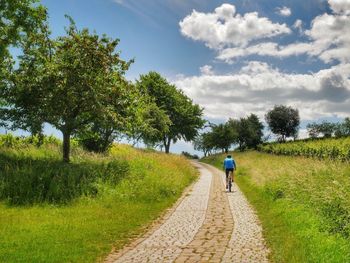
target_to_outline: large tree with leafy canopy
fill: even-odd
[[[163,144],[166,153],[169,153],[171,143],[174,143],[181,139],[186,141],[190,141],[194,139],[198,133],[198,130],[203,126],[204,122],[202,118],[203,110],[196,104],[174,85],[169,84],[168,81],[156,72],[150,72],[145,75],[141,75],[139,80],[137,81],[137,85],[140,91],[146,95],[151,97],[158,107],[166,113],[169,117],[171,124],[169,127],[169,131],[159,137],[153,138],[155,143],[160,142]]]
[[[280,140],[284,142],[287,137],[297,137],[300,121],[300,119],[298,110],[291,107],[286,106],[282,105],[276,105],[273,109],[268,112],[265,116],[266,121],[270,129],[274,134],[278,135]]]
[[[18,110],[24,110],[32,113],[35,112],[36,120],[49,123],[62,132],[63,136],[63,160],[69,163],[70,155],[70,137],[90,125],[98,118],[108,119],[111,123],[120,124],[120,110],[115,110],[125,106],[121,102],[120,95],[125,88],[123,75],[128,68],[131,62],[126,62],[120,58],[120,53],[115,51],[120,40],[113,40],[105,36],[100,36],[91,33],[86,29],[78,30],[71,18],[70,25],[66,30],[66,35],[49,41],[49,45],[44,46],[40,44],[40,54],[44,54],[41,62],[36,66],[35,70],[41,72],[27,82],[32,85],[27,89],[23,79],[18,77],[14,78],[13,85],[9,85],[6,92],[8,96],[11,109]],[[31,68],[20,66],[14,75],[26,77]],[[31,118],[25,118],[20,122],[27,123],[32,122]],[[37,54],[32,62],[36,63]],[[39,49],[34,46],[34,51]],[[23,63],[26,65],[31,63]],[[25,99],[32,98],[32,100]]]

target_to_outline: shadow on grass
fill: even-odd
[[[78,163],[72,163],[68,164],[56,159],[48,158],[37,159],[33,158],[0,153],[0,200],[5,200],[11,205],[30,205],[36,203],[42,203],[44,202],[58,204],[65,204],[82,195],[95,196],[98,194],[97,182],[103,182],[115,185],[129,174],[129,164],[125,161],[116,159],[103,162],[99,161],[93,162],[93,161]]]

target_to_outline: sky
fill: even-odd
[[[152,70],[157,71],[185,92],[196,103],[203,107],[205,118],[216,123],[225,121],[229,118],[240,118],[255,112],[263,121],[267,111],[278,103],[298,108],[302,122],[301,129],[305,128],[306,123],[316,120],[325,120],[337,121],[350,115],[350,0],[239,0],[233,1],[203,0],[44,0],[42,2],[48,9],[50,25],[54,36],[62,35],[68,23],[65,14],[72,16],[80,28],[86,27],[100,34],[104,33],[111,37],[120,39],[119,49],[124,59],[136,59],[126,76],[131,81]],[[193,152],[190,144],[181,143],[174,146],[173,151],[187,150]]]

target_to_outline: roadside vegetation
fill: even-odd
[[[284,143],[270,143],[263,145],[259,146],[259,150],[265,152],[280,155],[302,156],[323,159],[328,159],[344,161],[350,161],[350,137],[343,137],[341,138],[326,138],[312,139],[292,141]]]
[[[255,208],[262,223],[264,234],[271,252],[270,258],[274,262],[348,262],[350,255],[350,170],[349,163],[336,160],[320,160],[303,157],[285,156],[279,156],[253,151],[232,153],[238,165],[236,181],[250,202]],[[222,162],[225,154],[208,156],[201,161],[214,165],[222,170]]]
[[[159,153],[152,151],[138,150],[126,145],[113,145],[107,154],[90,153],[82,149],[77,142],[72,141],[72,150],[71,163],[67,164],[61,161],[62,143],[55,138],[45,137],[42,147],[35,146],[36,138],[26,138],[22,139],[9,135],[0,137],[0,262],[91,262],[102,261],[113,248],[121,248],[129,239],[143,231],[147,225],[175,202],[182,192],[196,177],[196,171],[184,157]]]

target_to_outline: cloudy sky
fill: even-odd
[[[79,27],[87,27],[121,40],[120,49],[124,59],[135,58],[135,62],[127,76],[131,81],[151,70],[156,70],[173,82],[197,103],[204,107],[206,117],[217,122],[226,120],[230,117],[239,118],[254,112],[263,119],[264,114],[276,104],[285,104],[298,108],[304,124],[311,120],[329,119],[337,120],[350,115],[350,0],[239,0],[233,1],[201,0],[42,0],[49,10],[51,27],[54,35],[62,34],[67,23],[63,14],[69,14],[75,19]]]

